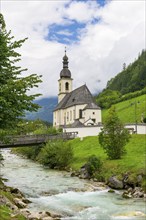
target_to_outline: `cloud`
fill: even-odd
[[[108,80],[122,70],[123,63],[128,64],[134,60],[145,46],[145,0],[137,1],[110,1],[102,7],[95,1],[73,1],[69,0],[61,1],[13,1],[1,0],[1,10],[4,16],[7,26],[7,30],[12,30],[12,33],[18,40],[28,36],[28,40],[24,44],[20,50],[22,57],[21,65],[28,68],[28,74],[32,73],[36,73],[43,76],[43,82],[38,89],[34,89],[33,92],[38,92],[42,93],[43,97],[54,96],[58,95],[58,81],[60,72],[62,68],[62,58],[64,55],[64,48],[67,43],[67,54],[69,58],[69,65],[74,81],[74,88],[86,83],[92,93],[95,93],[106,86]]]

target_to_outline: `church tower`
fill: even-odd
[[[59,86],[58,101],[58,103],[64,98],[66,94],[71,92],[72,90],[72,81],[73,79],[71,77],[71,73],[69,69],[68,68],[68,58],[66,54],[66,50],[65,49],[65,54],[63,58],[63,68],[60,73],[60,79],[58,80]]]

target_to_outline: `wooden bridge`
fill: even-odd
[[[28,146],[34,146],[38,145],[43,144],[50,140],[56,140],[60,139],[65,140],[73,139],[77,136],[77,132],[67,132],[63,133],[57,134],[49,135],[51,134],[32,135],[27,135],[11,136],[7,136],[5,139],[5,141],[0,141],[0,147],[1,149],[4,148],[21,147]]]

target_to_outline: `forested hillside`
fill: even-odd
[[[144,49],[140,55],[139,53],[138,59],[134,62],[126,67],[125,63],[123,66],[123,71],[116,75],[115,77],[108,81],[106,88],[100,93],[95,97],[95,99],[98,105],[102,108],[108,108],[113,104],[139,96],[145,94],[146,94],[146,52]]]
[[[144,49],[136,61],[126,67],[125,63],[123,66],[123,71],[119,73],[116,77],[108,81],[107,85],[107,89],[116,90],[120,92],[121,94],[125,94],[131,92],[132,92],[143,89],[146,85],[146,52]]]

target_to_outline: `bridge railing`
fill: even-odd
[[[13,147],[17,146],[34,145],[46,143],[49,140],[54,140],[61,139],[66,140],[75,138],[77,136],[77,132],[64,132],[66,133],[54,134],[48,134],[32,135],[27,135],[7,136],[6,138],[6,142],[0,142],[0,147]]]

